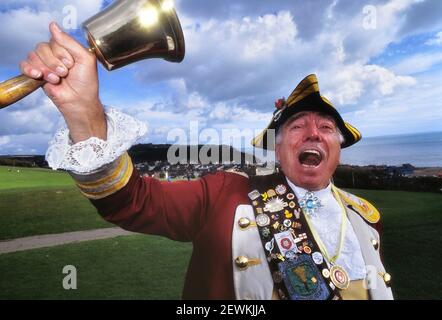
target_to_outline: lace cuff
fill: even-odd
[[[111,108],[106,109],[107,127],[107,141],[92,137],[84,141],[73,144],[69,137],[69,131],[66,127],[58,131],[49,143],[49,147],[46,153],[46,159],[50,167],[55,170],[60,169],[71,171],[77,174],[89,174],[93,173],[103,166],[113,162],[124,153],[140,138],[146,133],[147,129],[146,125],[130,116]]]

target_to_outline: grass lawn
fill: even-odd
[[[90,203],[79,191],[68,174],[49,170],[21,168],[19,173],[13,170],[9,172],[7,167],[0,166],[0,240],[43,234],[58,233],[114,226],[104,221],[97,213],[95,209]]]
[[[354,193],[369,200],[380,210],[383,228],[381,239],[382,250],[387,271],[392,274],[393,281],[392,288],[396,298],[403,299],[442,299],[442,275],[440,271],[442,266],[442,194],[395,191],[359,190],[349,190]]]
[[[38,168],[28,168],[4,166],[0,166],[0,190],[19,188],[48,187],[57,187],[74,186],[74,181],[68,174],[64,172]]]
[[[183,288],[185,274],[191,250],[191,244],[175,242],[170,240],[154,236],[134,235],[61,246],[0,255],[0,299],[179,299]],[[62,273],[64,265],[74,265],[77,270],[77,290],[65,290],[62,285],[63,278],[67,275]]]

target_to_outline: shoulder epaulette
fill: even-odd
[[[372,224],[376,224],[380,219],[380,214],[378,210],[368,201],[362,198],[349,193],[337,188],[340,195],[345,204],[355,211],[363,218],[368,222]]]
[[[234,170],[236,169],[229,169],[224,172],[234,173],[242,176],[243,176],[247,178],[249,178],[249,177],[245,172]]]

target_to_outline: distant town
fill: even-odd
[[[166,144],[157,145],[151,144],[140,144],[132,147],[129,151],[135,166],[141,175],[148,176],[170,181],[177,180],[192,180],[220,170],[244,173],[249,176],[270,174],[279,170],[279,166],[273,162],[269,163],[261,161],[252,155],[239,151],[232,147],[224,145],[218,146],[212,146],[208,153],[209,159],[211,155],[210,151],[225,155],[222,162],[214,161],[201,161],[197,158],[192,159],[192,155],[198,154],[204,146],[183,146],[183,154],[175,158],[174,163],[170,163],[170,145]],[[442,192],[442,168],[433,167],[427,168],[417,168],[410,164],[403,164],[399,166],[357,166],[344,164],[339,166],[334,176],[334,182],[337,186],[345,188],[378,189]],[[33,155],[29,156],[21,155],[19,156],[0,156],[0,165],[5,165],[13,167],[33,167],[48,168],[48,164],[42,155]]]

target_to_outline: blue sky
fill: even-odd
[[[172,143],[167,137],[171,130],[178,128],[188,131],[191,121],[198,121],[198,129],[237,129],[257,132],[266,126],[273,112],[275,100],[283,96],[287,97],[301,79],[312,72],[317,74],[322,93],[331,100],[346,120],[356,126],[365,137],[441,130],[442,114],[442,1],[430,0],[353,1],[349,0],[281,0],[267,1],[175,0],[177,11],[183,27],[186,41],[186,57],[182,63],[176,64],[157,59],[145,60],[109,73],[99,66],[101,98],[104,104],[121,110],[148,124],[148,134],[139,142]],[[37,43],[48,39],[48,25],[53,19],[63,25],[69,9],[75,8],[78,24],[65,30],[85,44],[80,23],[111,2],[99,0],[61,0],[57,1],[15,0],[3,0],[0,4],[0,79],[5,80],[19,73],[18,64]],[[15,105],[0,111],[0,154],[44,154],[50,139],[63,122],[58,112],[49,99],[39,90]],[[248,139],[233,144],[245,147]]]

